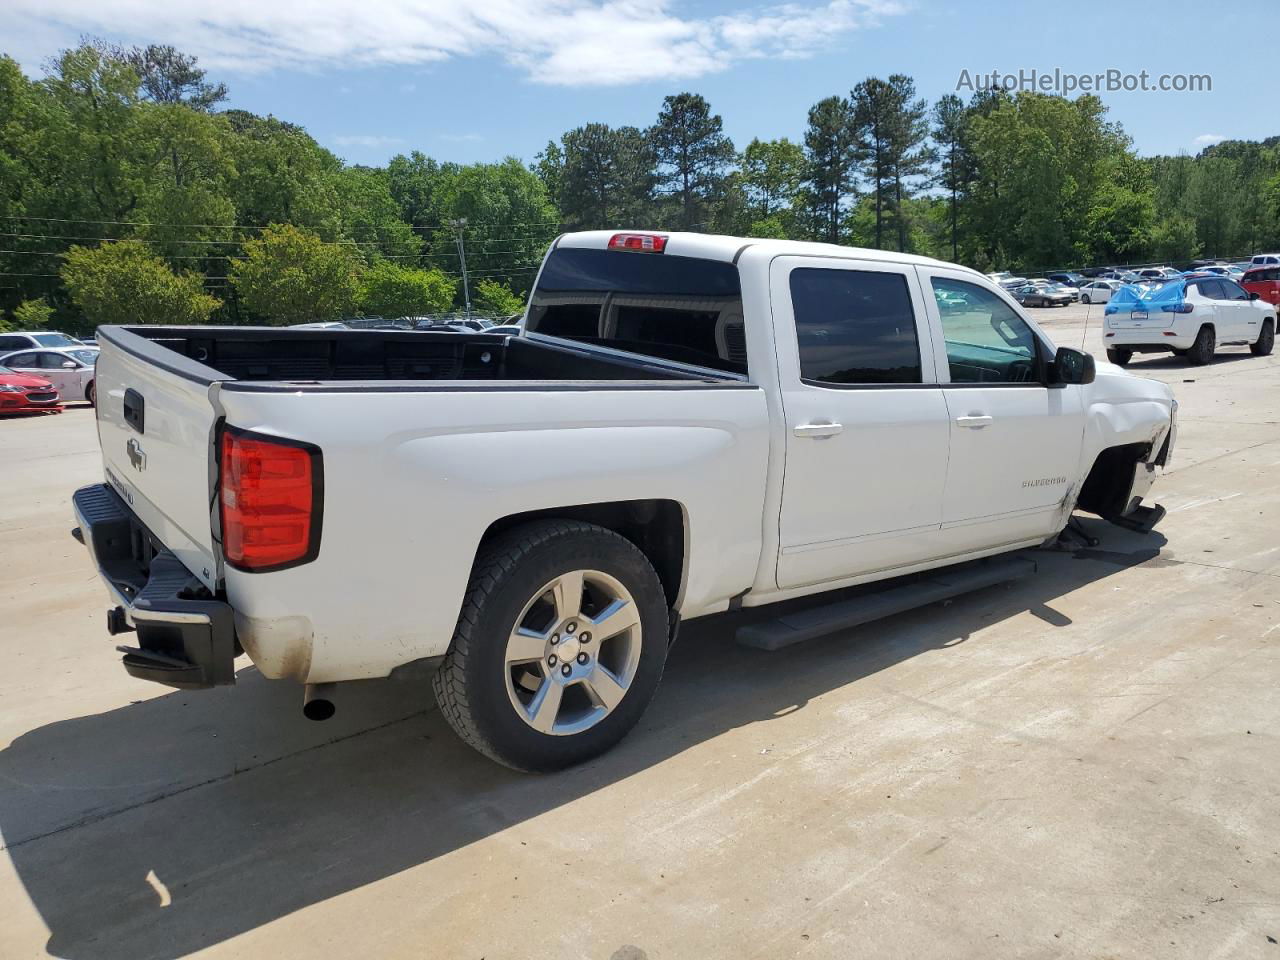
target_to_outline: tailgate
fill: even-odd
[[[211,395],[219,376],[215,371],[121,328],[99,328],[101,351],[96,368],[98,429],[107,480],[147,528],[195,575],[212,589],[219,574],[211,518],[214,478],[213,455],[214,432],[218,417]]]

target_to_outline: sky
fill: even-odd
[[[439,159],[466,163],[516,156],[530,162],[550,139],[587,122],[649,126],[666,95],[688,90],[705,96],[739,149],[754,137],[802,139],[808,108],[824,96],[847,93],[863,77],[907,73],[930,101],[949,91],[965,96],[984,74],[1029,72],[1148,74],[1153,86],[1162,75],[1208,75],[1212,90],[1099,92],[1142,154],[1196,152],[1221,139],[1260,139],[1280,133],[1272,103],[1275,31],[1258,28],[1266,3],[1232,4],[1206,12],[1203,2],[1126,3],[1079,0],[1067,6],[1031,0],[798,0],[763,4],[700,0],[218,0],[214,5],[159,0],[6,0],[0,49],[37,76],[46,57],[90,34],[125,44],[167,43],[200,57],[200,65],[231,89],[228,105],[298,123],[347,162],[382,165],[393,155],[417,150]]]

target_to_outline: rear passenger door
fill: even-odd
[[[1076,385],[1046,386],[1044,379],[1051,348],[1025,319],[1001,296],[962,271],[919,267],[922,283],[930,290],[929,314],[940,334],[936,361],[949,420],[950,451],[942,513],[943,543],[949,553],[977,551],[1047,536],[1062,526],[1060,507],[1077,482],[1084,427],[1082,388]],[[943,310],[938,305],[962,297],[969,306],[965,311]]]
[[[936,381],[933,349],[918,281],[911,267],[877,262],[814,257],[778,257],[770,265],[770,286],[786,432],[777,583],[784,589],[896,568],[937,557],[949,434],[946,405]]]

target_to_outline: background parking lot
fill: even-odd
[[[303,721],[298,686],[263,681],[245,659],[235,688],[169,693],[125,675],[101,626],[106,596],[83,548],[70,537],[69,493],[101,476],[92,409],[0,423],[0,652],[7,667],[0,676],[0,957],[104,958],[269,956],[674,958],[679,957],[1280,957],[1280,735],[1280,545],[1277,541],[1280,361],[1228,347],[1206,368],[1165,355],[1135,358],[1131,371],[1170,382],[1182,407],[1173,467],[1152,492],[1170,514],[1148,538],[1085,519],[1101,545],[1071,553],[1038,552],[1039,575],[776,654],[736,647],[725,619],[692,622],[682,633],[656,700],[636,732],[610,755],[563,774],[530,778],[497,767],[457,742],[436,712],[425,679],[355,683],[331,723]],[[1029,310],[1059,344],[1101,351],[1101,306]]]

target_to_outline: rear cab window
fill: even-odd
[[[601,249],[557,248],[549,254],[530,300],[527,331],[617,349],[657,359],[673,361],[744,375],[748,372],[739,269],[734,264],[708,259]]]

